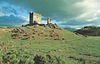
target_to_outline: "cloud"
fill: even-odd
[[[28,22],[27,10],[24,9],[20,7],[12,5],[8,3],[4,2],[3,1],[0,5],[0,25],[2,26],[6,25],[4,26],[12,26],[10,25],[15,26],[17,26],[25,23]],[[21,10],[21,11],[20,12],[20,10]],[[24,12],[26,13],[23,13]]]
[[[9,16],[4,16],[0,17],[0,26],[16,26],[20,25],[25,22],[27,22],[21,18],[11,15]]]
[[[79,14],[83,12],[79,10],[81,10],[81,8],[74,6],[75,3],[81,1],[79,0],[69,0],[71,1],[67,0],[29,0],[31,1],[27,0],[6,0],[6,2],[7,2],[14,5],[19,6],[20,6],[27,9],[28,11],[32,10],[40,13],[44,15],[42,16],[50,16],[50,17],[62,20],[67,20],[75,17],[79,15],[81,15]]]
[[[18,0],[6,0],[6,2],[7,2],[14,5],[23,7],[24,8],[28,10],[28,11],[32,10],[40,13],[44,16],[48,17],[49,16],[56,19],[63,21],[67,21],[71,19],[75,18],[80,20],[91,21],[97,18],[100,18],[100,14],[100,13],[96,11],[100,11],[100,6],[99,8],[100,4],[99,5],[100,1],[100,0],[29,0],[31,1],[27,0],[20,0],[22,1]],[[98,15],[99,17],[97,17]]]
[[[96,19],[96,20],[90,22],[86,21],[78,20],[72,19],[74,20],[70,20],[67,22],[63,22],[59,24],[64,28],[73,28],[77,29],[81,28],[85,26],[100,26],[100,19]]]
[[[78,19],[88,21],[93,21],[100,18],[100,6],[99,8],[100,4],[99,5],[100,1],[100,0],[84,0],[80,2],[75,3],[77,4],[75,5],[78,6],[85,8],[84,9],[83,8],[84,12],[75,18]]]

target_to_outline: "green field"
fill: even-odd
[[[49,34],[50,36],[50,30],[52,30],[51,28],[45,27],[46,28],[42,27],[19,27],[22,28],[25,32],[29,33],[33,32],[35,30],[39,31],[35,33],[38,33],[36,34],[30,34],[30,36],[32,35],[35,37],[30,40],[27,40],[13,39],[11,36],[12,33],[8,31],[6,32],[7,31],[3,32],[5,31],[0,31],[0,64],[100,64],[100,37],[92,37],[90,36],[86,37],[81,35],[77,35],[72,32],[71,32],[67,30],[59,29],[54,29],[54,30],[58,35],[59,33],[59,39],[57,40],[53,39],[56,37],[52,37],[41,35],[38,36],[37,34],[43,30],[45,30],[44,33],[44,34],[48,35]],[[19,35],[21,35],[20,33]]]

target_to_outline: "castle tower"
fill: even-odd
[[[30,17],[30,21],[29,24],[32,25],[37,24],[41,24],[41,16],[42,18],[41,14],[35,13],[36,12],[32,13],[34,12],[30,12],[29,19]]]
[[[33,23],[33,12],[30,12],[29,15],[29,24],[32,25]]]
[[[51,18],[49,16],[47,19],[47,24],[51,24]]]

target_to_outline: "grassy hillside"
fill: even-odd
[[[32,26],[29,26],[25,27],[21,27],[17,29],[23,29],[21,30],[25,33],[24,34],[20,32],[13,32],[11,31],[17,28],[5,28],[0,29],[0,64],[100,64],[100,37],[85,37],[81,35],[77,35],[69,31],[61,29],[52,29],[48,27],[44,27],[36,26],[37,27]],[[18,38],[14,37],[16,36],[12,37],[12,35],[16,33]],[[42,32],[44,33],[41,33]]]

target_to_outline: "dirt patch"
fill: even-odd
[[[11,28],[0,28],[0,33],[4,32],[8,32],[12,30]]]

